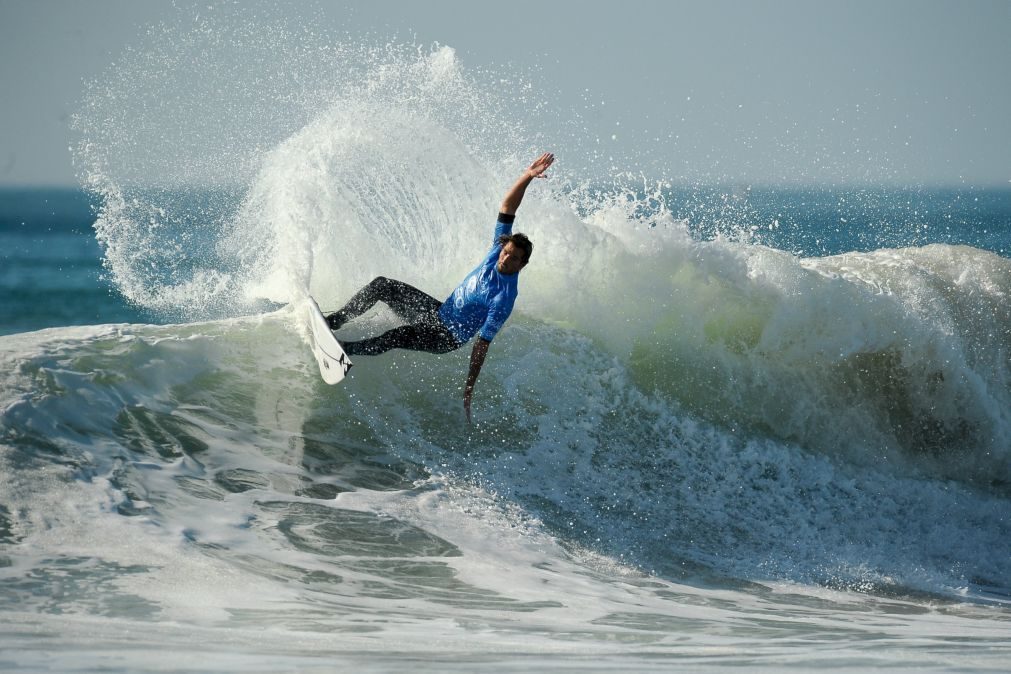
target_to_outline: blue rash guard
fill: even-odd
[[[490,342],[510,315],[517,295],[518,274],[504,275],[497,270],[497,260],[503,246],[498,240],[500,236],[511,234],[514,216],[500,213],[497,220],[492,248],[481,263],[464,279],[439,309],[439,317],[456,339],[462,344],[468,341],[480,330],[480,337]]]

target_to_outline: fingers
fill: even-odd
[[[545,152],[531,164],[529,170],[533,172],[536,177],[544,177],[543,174],[552,164],[555,158],[553,153]]]

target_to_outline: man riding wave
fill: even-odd
[[[531,164],[507,192],[500,206],[492,248],[482,261],[443,302],[406,283],[379,276],[355,294],[342,309],[327,316],[327,323],[333,331],[366,312],[379,301],[386,303],[405,324],[375,337],[341,344],[348,355],[378,355],[396,347],[436,353],[445,353],[459,348],[476,335],[464,392],[464,405],[469,422],[473,390],[491,342],[511,313],[517,294],[518,273],[528,264],[533,248],[532,242],[522,233],[511,233],[515,216],[528,186],[534,178],[541,178],[554,161],[554,154],[544,153]]]

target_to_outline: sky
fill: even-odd
[[[646,174],[687,175],[734,183],[838,183],[931,186],[1011,186],[1011,0],[776,1],[624,2],[429,0],[425,2],[316,0],[281,4],[288,20],[351,35],[368,35],[453,46],[464,68],[491,67],[531,72],[559,110],[578,111]],[[77,184],[69,146],[75,141],[69,119],[81,104],[85,82],[100,78],[128,45],[143,48],[148,25],[211,4],[149,0],[0,0],[0,186],[68,186]]]

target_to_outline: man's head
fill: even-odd
[[[498,238],[503,247],[499,255],[496,267],[500,273],[510,275],[518,273],[528,262],[533,250],[533,244],[525,234],[517,233],[509,235],[503,235]]]

